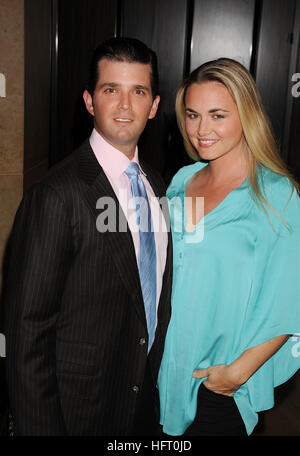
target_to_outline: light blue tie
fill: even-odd
[[[148,345],[148,353],[153,343],[155,333],[156,313],[156,255],[154,235],[152,229],[151,216],[151,212],[144,184],[140,176],[138,164],[132,161],[124,173],[130,178],[131,193],[134,200],[137,219],[137,223],[139,230],[139,255],[138,264],[146,317],[149,338]]]

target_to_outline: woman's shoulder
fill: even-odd
[[[296,226],[300,227],[300,198],[297,189],[291,180],[286,176],[281,175],[270,170],[271,169],[264,168],[261,174],[263,183],[262,185],[264,196],[268,202],[278,215],[290,225],[296,227]]]
[[[260,173],[261,177],[262,188],[266,198],[270,204],[280,205],[279,206],[287,204],[293,195],[297,195],[297,190],[292,182],[287,176],[281,175],[263,166]]]
[[[173,177],[170,184],[169,185],[167,191],[167,196],[170,197],[174,196],[182,191],[185,187],[186,182],[197,172],[201,169],[207,165],[207,163],[198,161],[190,165],[187,165],[179,169]]]

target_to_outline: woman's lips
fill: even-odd
[[[218,140],[202,139],[198,139],[199,146],[205,148],[206,148],[210,147],[218,142]]]

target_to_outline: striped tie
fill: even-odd
[[[132,161],[124,173],[130,178],[131,193],[134,200],[137,219],[137,223],[139,230],[139,255],[138,264],[146,317],[149,338],[148,343],[148,354],[153,343],[155,333],[156,313],[156,255],[154,235],[152,229],[151,216],[151,212],[144,184],[140,176],[138,164]]]

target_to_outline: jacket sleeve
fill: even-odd
[[[72,247],[70,221],[64,203],[53,189],[45,185],[38,184],[25,195],[17,213],[11,235],[7,289],[5,300],[6,363],[10,405],[16,435],[61,435],[66,433],[60,404],[60,400],[56,377],[56,324],[59,313],[65,280],[70,266]]]

